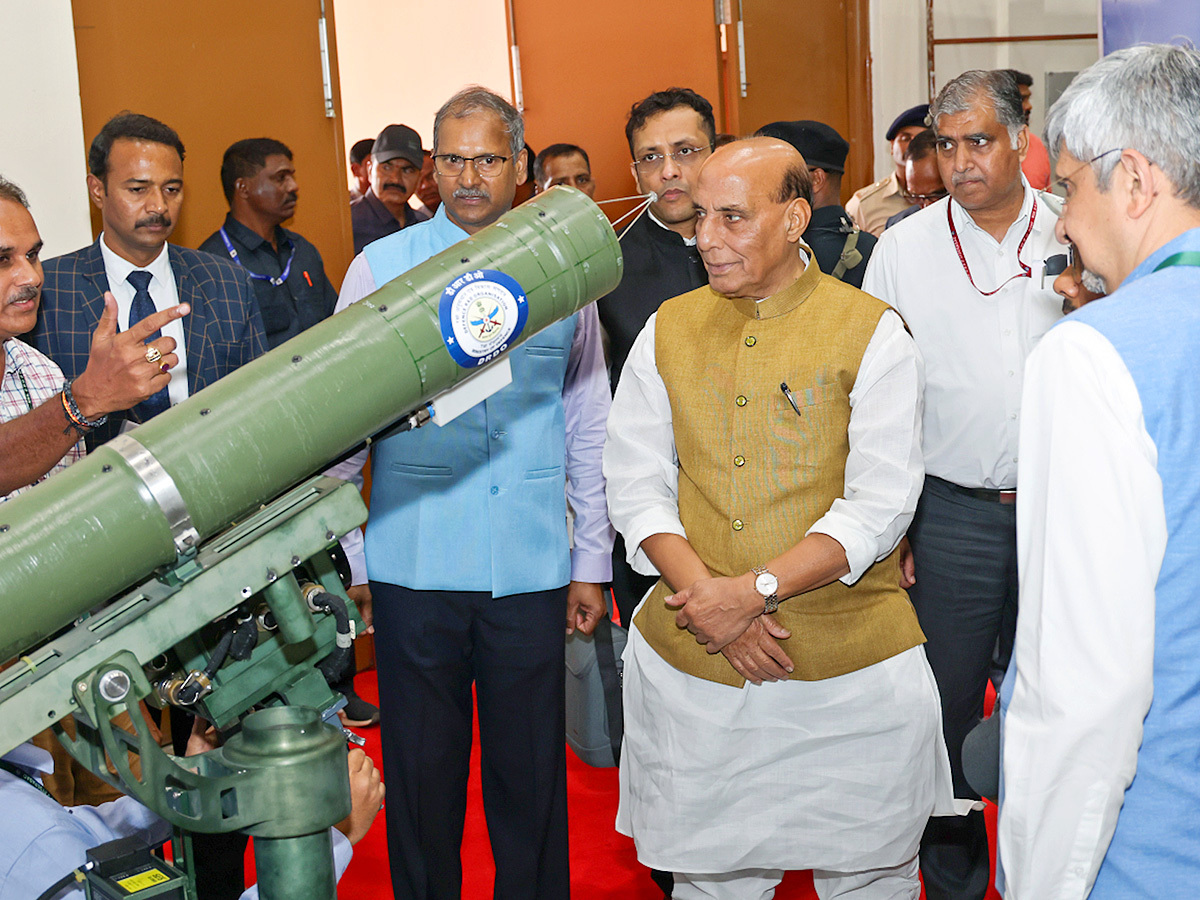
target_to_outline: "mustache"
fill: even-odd
[[[135,228],[147,227],[152,226],[169,227],[172,223],[170,217],[163,213],[153,213],[135,222]]]
[[[381,191],[394,190],[398,190],[403,192],[407,192],[407,189],[403,183],[389,183],[381,184]]]
[[[9,298],[8,303],[14,303],[25,302],[36,299],[40,296],[40,286],[34,285],[25,285],[12,293]]]
[[[452,194],[453,198],[458,199],[473,199],[492,200],[491,195],[485,190],[481,188],[458,187]]]
[[[285,200],[290,203],[296,203],[298,200],[298,192],[293,191],[288,193]]]

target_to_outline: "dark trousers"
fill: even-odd
[[[927,641],[925,651],[941,694],[944,732],[957,798],[977,798],[962,774],[962,744],[967,732],[982,719],[986,685],[999,639],[1008,642],[998,650],[1003,660],[1011,654],[1012,633],[1003,626],[1016,604],[1018,587],[1014,506],[968,496],[942,480],[928,476],[909,535],[914,554],[916,584],[909,592]],[[990,861],[983,812],[975,812],[967,816],[931,818],[921,841],[920,862],[927,897],[931,900],[981,900],[988,890]]]
[[[383,771],[388,791],[385,807],[391,875],[396,900],[457,900],[461,892],[461,852],[472,736],[472,681],[478,697],[484,810],[496,866],[494,900],[567,900],[569,889],[565,738],[565,636],[566,588],[493,599],[489,593],[416,591],[371,581],[380,700]]]

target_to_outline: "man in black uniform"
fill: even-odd
[[[645,212],[621,235],[625,273],[618,288],[598,302],[599,316],[609,338],[610,379],[614,391],[633,342],[663,301],[707,284],[707,275],[695,246],[696,215],[691,192],[700,163],[710,155],[715,137],[715,122],[711,103],[690,89],[672,88],[651,94],[631,108],[626,130],[639,192],[658,195]],[[635,606],[657,579],[635,573],[627,564],[624,543],[618,534],[613,553],[613,593],[622,623],[628,624]]]
[[[860,289],[869,258],[877,240],[872,234],[861,231],[854,225],[841,203],[841,185],[849,144],[831,127],[818,121],[801,120],[775,122],[760,128],[756,134],[781,139],[793,145],[805,159],[812,178],[812,215],[802,241],[814,251],[820,270]]]
[[[327,279],[321,256],[313,244],[295,232],[282,228],[282,223],[294,216],[298,195],[292,151],[281,142],[265,137],[234,142],[225,152],[221,168],[222,187],[231,209],[222,226],[202,243],[199,249],[231,260],[248,272],[263,319],[268,347],[273,348],[332,314],[338,293]]]

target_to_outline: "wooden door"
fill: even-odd
[[[171,242],[194,248],[221,225],[227,210],[218,172],[224,150],[236,140],[255,137],[280,139],[293,150],[300,189],[297,216],[287,225],[317,245],[331,279],[337,286],[352,256],[345,155],[341,130],[332,3],[319,0],[207,0],[166,4],[160,0],[73,0],[85,145],[111,116],[126,109],[163,120],[178,132],[186,148],[184,208]],[[326,94],[318,22],[325,6],[332,116],[326,116]],[[94,212],[93,225],[98,234],[99,218]]]
[[[723,49],[721,60],[723,98],[729,130],[736,134],[750,134],[766,123],[782,120],[813,119],[830,125],[851,143],[843,184],[843,201],[856,189],[873,181],[873,151],[871,114],[868,0],[724,0],[717,4],[719,17],[724,3]]]

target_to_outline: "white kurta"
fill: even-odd
[[[1021,607],[1014,653],[1017,674],[1003,727],[1004,794],[999,823],[1000,857],[1010,898],[1082,900],[1089,893],[1115,829],[1125,792],[1135,773],[1143,723],[1153,696],[1155,589],[1167,541],[1162,483],[1157,472],[1157,450],[1145,428],[1141,403],[1133,378],[1112,344],[1091,326],[1069,321],[1050,332],[1028,362],[1024,400],[1025,422],[1021,436],[1022,473],[1017,515]],[[1098,554],[1113,553],[1114,564],[1102,564]]]
[[[693,873],[724,873],[749,868],[853,871],[898,865],[914,857],[928,815],[953,813],[953,795],[936,685],[920,646],[856,672],[816,682],[789,681],[736,688],[699,679],[674,669],[646,644],[634,627],[625,656],[625,731],[620,774],[621,795],[616,828],[634,838],[640,862],[663,870]],[[909,524],[921,486],[921,361],[895,314],[884,314],[865,352],[852,393],[845,495],[811,529],[831,536],[845,547],[851,571],[842,581],[853,584],[870,564],[890,553]],[[654,317],[632,348],[613,404],[605,453],[611,517],[632,550],[631,561],[640,572],[654,569],[637,545],[652,533],[684,534],[677,506],[677,468],[668,396],[654,360]]]

